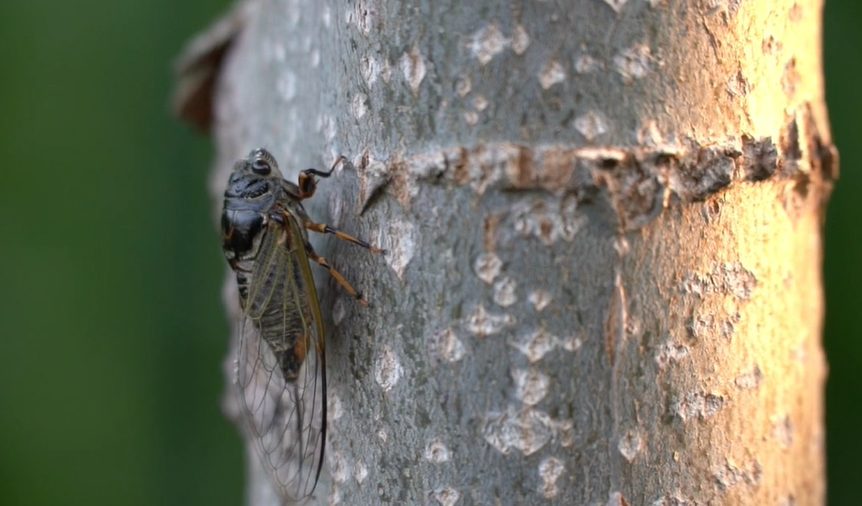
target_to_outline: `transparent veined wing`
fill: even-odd
[[[283,497],[298,501],[313,493],[323,464],[326,427],[326,397],[324,336],[318,300],[300,226],[291,214],[286,214],[282,223],[271,219],[264,231],[257,257],[254,261],[240,323],[237,353],[237,383],[245,429],[254,443],[256,452],[274,484]]]

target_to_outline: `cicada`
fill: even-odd
[[[343,157],[338,159],[328,172],[308,169],[300,173],[297,185],[284,179],[273,156],[265,149],[257,149],[235,164],[225,192],[221,223],[224,253],[236,276],[241,313],[236,350],[236,381],[244,428],[252,439],[261,462],[284,499],[300,500],[312,494],[322,471],[326,433],[326,385],[324,327],[310,264],[314,262],[325,268],[346,291],[364,305],[368,304],[358,292],[313,249],[308,240],[307,230],[330,234],[378,253],[385,253],[361,240],[310,219],[301,203],[315,194],[318,177],[329,177]]]

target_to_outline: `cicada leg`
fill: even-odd
[[[328,270],[331,276],[347,291],[349,295],[356,299],[362,306],[367,307],[369,304],[363,297],[361,293],[356,291],[343,276],[330,265],[326,260],[326,259],[320,256],[310,248],[307,248],[307,254],[309,259],[317,263]]]
[[[347,158],[345,156],[341,155],[335,161],[328,172],[320,171],[312,168],[301,171],[298,178],[299,198],[301,200],[307,199],[313,196],[316,191],[317,183],[315,176],[326,178],[330,177],[336,166]]]
[[[375,247],[363,240],[350,235],[333,228],[325,224],[308,221],[304,225],[305,228],[319,233],[326,233],[334,235],[339,239],[358,245],[369,250],[373,253],[380,254],[386,254],[386,251]]]

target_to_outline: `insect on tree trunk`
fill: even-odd
[[[316,491],[315,504],[494,504],[655,505],[712,504],[817,505],[824,500],[821,244],[822,213],[838,169],[826,118],[820,57],[821,1],[811,0],[762,2],[653,0],[496,1],[247,1],[191,46],[180,64],[183,78],[178,105],[183,116],[214,133],[217,151],[211,191],[218,206],[231,165],[254,147],[268,147],[292,181],[305,166],[326,167],[341,153],[353,162],[326,181],[306,208],[311,216],[390,250],[386,257],[373,257],[356,247],[314,237],[316,247],[372,304],[363,309],[322,272],[318,282],[326,323],[330,426],[324,475]],[[255,459],[250,457],[249,504],[279,504]],[[236,293],[229,290],[228,305],[236,311]]]

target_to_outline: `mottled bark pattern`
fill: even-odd
[[[483,1],[264,1],[247,4],[217,87],[214,130],[218,151],[213,188],[220,193],[232,162],[252,147],[266,145],[290,172],[348,155],[356,165],[319,188],[329,194],[329,209],[309,207],[311,217],[328,220],[389,250],[386,269],[347,245],[326,253],[373,304],[364,310],[329,282],[321,283],[321,299],[326,308],[331,430],[327,448],[329,471],[319,504],[496,504],[657,505],[710,504],[816,505],[824,503],[822,397],[825,366],[819,339],[823,312],[820,274],[822,210],[838,168],[824,107],[820,58],[820,0],[761,2],[659,0]],[[254,480],[253,504],[268,504],[264,480]]]

